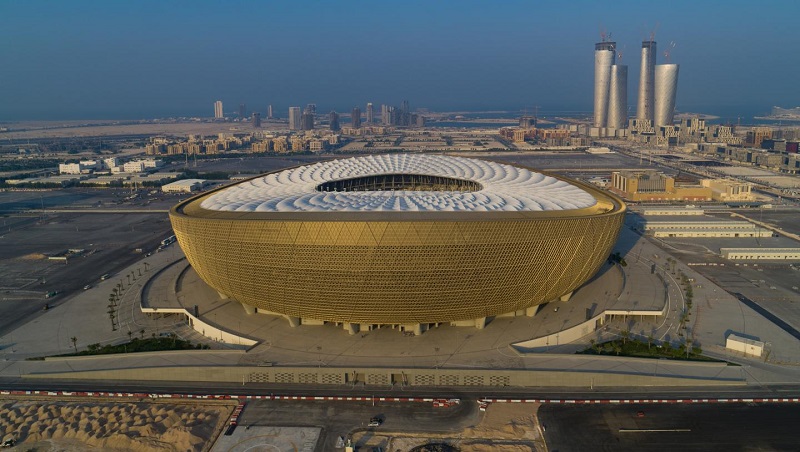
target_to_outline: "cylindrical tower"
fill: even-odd
[[[637,104],[637,119],[654,120],[654,84],[656,51],[656,41],[642,41],[640,81]]]
[[[612,128],[621,129],[627,127],[627,82],[628,66],[624,65],[613,65],[611,68],[610,79],[609,102],[608,110],[607,127]]]
[[[676,97],[679,68],[679,64],[664,64],[655,66],[655,126],[672,125],[674,121],[674,113]]]
[[[609,92],[609,87],[611,72],[611,67],[614,61],[615,53],[615,42],[606,41],[595,44],[595,75],[594,98],[594,127],[606,127],[608,114]]]

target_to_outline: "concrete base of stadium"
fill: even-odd
[[[623,322],[635,317],[649,325],[647,329],[657,329],[663,322],[667,299],[663,277],[651,273],[650,264],[631,259],[632,264],[625,268],[608,263],[583,287],[552,302],[496,316],[452,322],[385,325],[349,323],[330,323],[315,319],[294,317],[258,309],[223,296],[207,286],[185,260],[177,260],[152,277],[141,291],[139,301],[144,311],[156,317],[166,314],[178,314],[193,331],[192,335],[199,335],[223,347],[250,349],[252,355],[263,353],[272,356],[268,361],[296,361],[298,356],[317,355],[312,363],[324,363],[333,355],[345,365],[350,355],[389,356],[394,360],[416,362],[421,352],[437,366],[457,362],[455,355],[464,350],[481,350],[488,344],[510,356],[534,352],[573,352],[587,347],[589,339],[599,340],[608,326]],[[421,336],[426,344],[413,345],[413,351],[397,347],[408,338]],[[275,356],[275,350],[281,350],[281,356]],[[350,334],[341,335],[342,328]],[[566,345],[577,340],[576,345]]]
[[[640,316],[663,316],[666,303],[663,280],[654,275],[646,275],[646,267],[625,270],[637,272],[637,278],[650,279],[647,283],[648,288],[656,288],[651,292],[636,294],[649,298],[649,302],[635,301],[630,307],[624,293],[624,276],[621,267],[614,265],[607,265],[591,280],[581,288],[550,302],[490,317],[434,323],[394,324],[381,324],[333,322],[310,318],[292,316],[260,309],[248,304],[237,302],[224,294],[214,291],[202,281],[187,261],[177,261],[164,275],[157,275],[149,285],[161,286],[165,292],[175,292],[174,300],[160,298],[156,301],[148,299],[148,286],[142,292],[141,301],[144,311],[154,314],[167,312],[176,313],[186,312],[187,322],[197,331],[210,338],[242,337],[228,342],[251,345],[257,342],[258,338],[240,334],[232,322],[218,322],[219,305],[235,304],[241,307],[237,321],[238,326],[244,321],[250,322],[265,317],[284,320],[290,329],[324,326],[332,326],[341,328],[352,336],[381,329],[397,330],[405,335],[419,336],[426,332],[443,326],[458,327],[468,327],[483,330],[491,323],[499,319],[533,317],[547,306],[565,302],[571,313],[579,306],[585,306],[585,316],[606,318],[606,312],[623,314],[634,312]],[[583,320],[569,316],[562,322],[561,327],[549,333],[555,335],[581,325]],[[577,291],[582,295],[577,301],[568,303]],[[203,313],[214,312],[212,322],[201,320],[209,317]],[[183,300],[193,300],[194,306],[186,306]],[[580,336],[588,334],[590,330],[585,330]],[[560,311],[556,305],[552,312]],[[602,290],[603,296],[596,295]],[[622,309],[608,310],[615,307]],[[648,303],[652,306],[642,306]]]

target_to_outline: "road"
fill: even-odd
[[[317,427],[323,429],[316,450],[334,451],[337,437],[346,437],[359,430],[382,432],[393,432],[406,431],[434,433],[448,433],[457,432],[468,426],[476,424],[480,413],[475,402],[466,402],[447,408],[434,408],[431,403],[397,403],[376,401],[374,407],[371,402],[289,401],[249,401],[239,421],[239,428],[250,426],[290,426]],[[367,424],[372,417],[379,417],[384,422],[378,427],[368,427]]]
[[[0,377],[0,389],[18,390],[73,391],[91,391],[200,394],[336,396],[359,397],[418,397],[475,399],[484,398],[532,399],[696,399],[723,398],[800,398],[800,384],[722,387],[673,387],[597,388],[593,389],[568,387],[559,388],[479,387],[438,388],[434,387],[411,387],[403,388],[382,386],[368,387],[360,385],[354,388],[349,385],[285,385],[249,383],[245,385],[228,383],[190,382],[159,382],[111,381],[44,380]]]
[[[543,427],[548,450],[552,452],[580,450],[613,451],[687,451],[798,450],[797,423],[800,419],[800,405],[751,404],[707,405],[594,405],[588,406],[544,405],[539,408],[539,420]]]

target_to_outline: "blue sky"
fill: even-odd
[[[593,49],[601,28],[611,32],[623,54],[623,64],[629,64],[629,105],[635,105],[641,40],[655,29],[660,53],[673,41],[672,62],[681,64],[677,106],[680,111],[766,113],[773,105],[800,106],[800,34],[795,23],[800,14],[800,1],[591,1],[549,2],[525,1],[333,1],[307,2],[219,1],[4,1],[0,2],[0,120],[164,117],[174,115],[212,115],[214,99],[222,99],[228,112],[235,112],[239,103],[246,103],[249,110],[265,111],[270,103],[282,117],[288,106],[316,103],[319,111],[348,111],[353,105],[410,102],[412,106],[436,110],[519,109],[536,105],[552,110],[590,110],[592,105]]]

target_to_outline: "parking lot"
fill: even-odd
[[[61,303],[72,294],[98,282],[101,275],[114,273],[155,250],[162,239],[171,234],[171,226],[165,210],[177,200],[173,195],[156,194],[151,203],[141,199],[125,201],[128,192],[96,189],[67,189],[56,191],[20,191],[0,192],[0,277],[0,336],[13,326],[29,320],[47,304],[52,306]],[[145,190],[141,198],[147,198],[149,192]],[[60,256],[59,260],[49,259]]]

